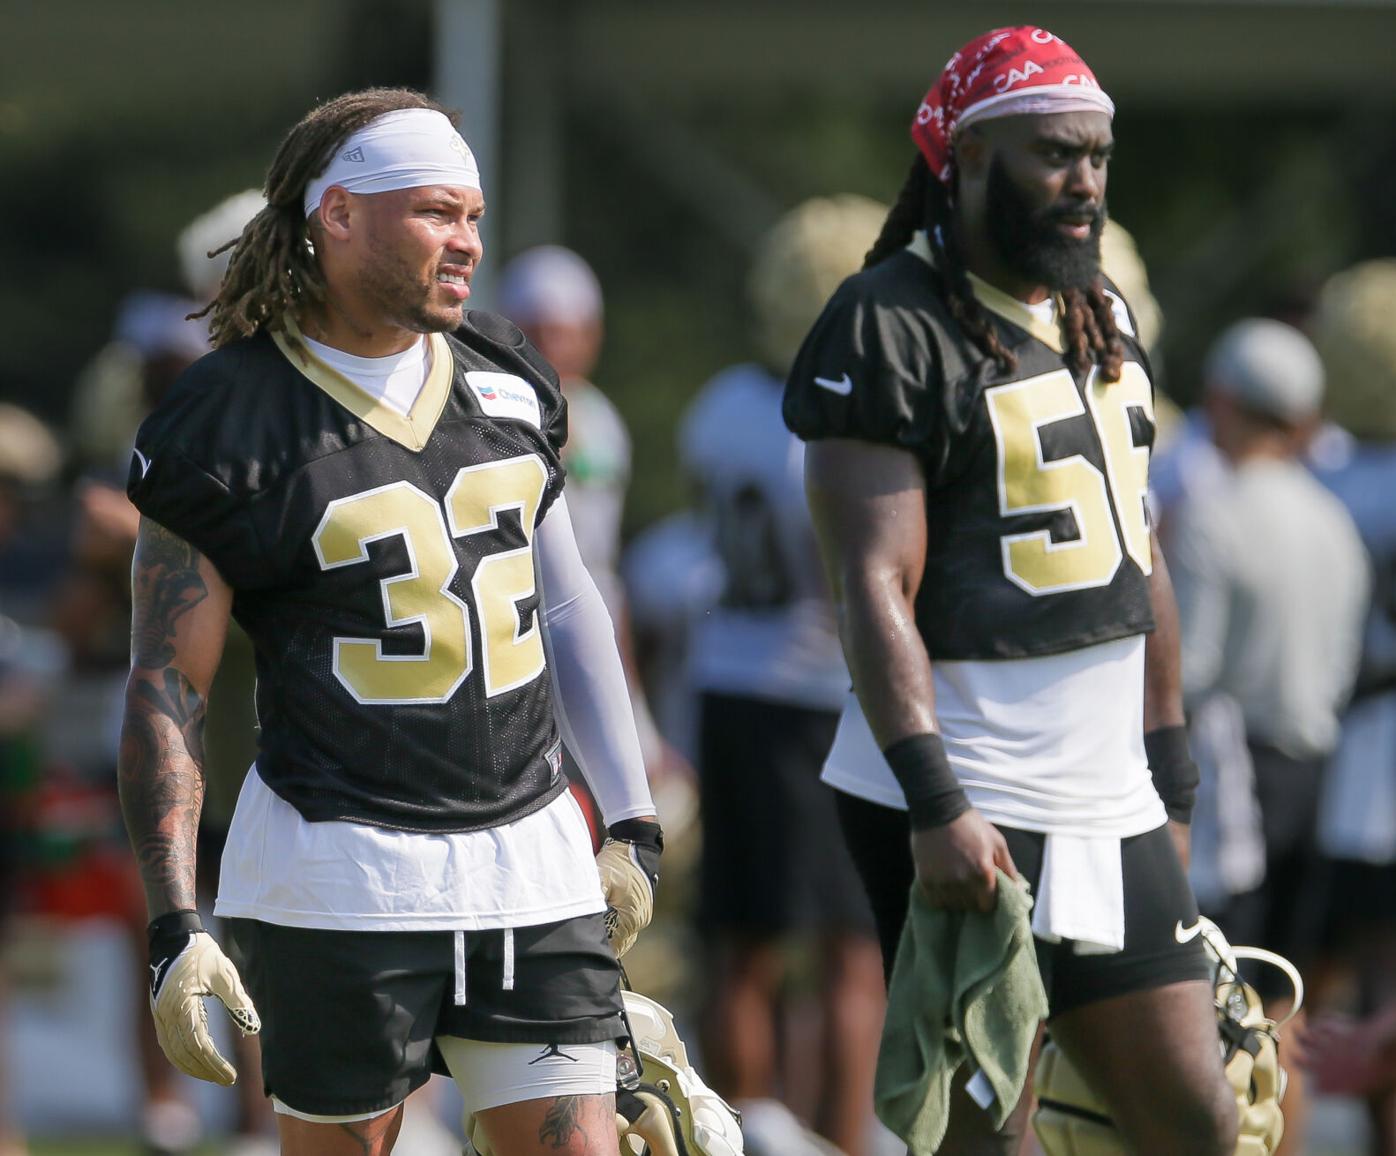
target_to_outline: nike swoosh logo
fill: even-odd
[[[140,464],[141,470],[141,477],[143,478],[147,475],[151,464],[151,460],[141,453],[142,452],[137,447],[133,451]]]
[[[815,384],[840,396],[849,396],[854,386],[849,375],[846,371],[839,379],[831,379],[818,376],[813,377]]]
[[[1185,928],[1179,919],[1175,926],[1175,938],[1178,943],[1183,944],[1187,943],[1198,936],[1201,930],[1201,921],[1199,920],[1190,927]]]

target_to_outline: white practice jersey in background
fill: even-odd
[[[692,644],[691,671],[696,690],[769,700],[812,709],[837,710],[842,705],[849,683],[804,492],[804,445],[786,429],[781,412],[783,382],[755,364],[742,364],[722,371],[705,385],[682,419],[679,447],[686,472],[700,487],[705,522],[722,568],[721,598],[698,622]]]

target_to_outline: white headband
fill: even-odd
[[[481,189],[479,172],[472,152],[446,116],[434,110],[415,108],[385,113],[354,133],[342,144],[324,172],[307,185],[303,206],[307,217],[317,209],[326,190],[337,185],[352,193],[367,194],[439,184]]]

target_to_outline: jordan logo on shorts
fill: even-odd
[[[546,1046],[541,1054],[533,1060],[528,1062],[528,1067],[550,1058],[555,1057],[566,1059],[571,1062],[578,1062],[578,1058],[567,1054],[561,1050],[559,1045],[555,1043],[551,1043]]]

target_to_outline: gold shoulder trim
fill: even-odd
[[[1065,353],[1066,347],[1061,333],[1060,320],[1055,324],[1044,323],[1022,302],[995,287],[970,271],[967,276],[975,296],[985,308],[1026,332],[1059,354]],[[936,261],[927,236],[923,230],[918,230],[907,249],[935,268]],[[1063,312],[1062,303],[1059,297],[1057,303],[1059,320]]]
[[[428,335],[431,364],[427,378],[414,404],[406,415],[400,414],[367,393],[346,377],[314,355],[302,339],[302,334],[292,318],[287,316],[282,319],[280,328],[270,332],[279,350],[300,373],[334,400],[378,432],[410,450],[419,453],[430,437],[444,409],[450,391],[454,368],[452,355],[446,338],[437,332]]]

